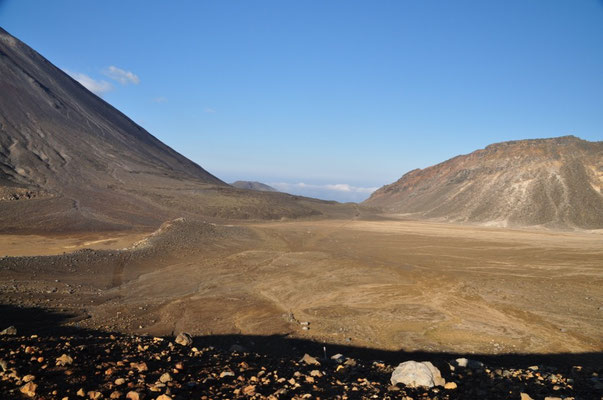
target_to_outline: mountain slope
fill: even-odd
[[[231,183],[232,184],[230,185],[240,189],[254,190],[261,191],[267,191],[276,192],[278,191],[274,188],[268,185],[259,182],[253,181],[238,181]]]
[[[25,230],[124,229],[133,226],[156,226],[165,220],[184,215],[235,218],[266,218],[293,217],[322,214],[319,209],[328,203],[283,195],[269,196],[259,193],[234,189],[161,142],[113,107],[92,93],[29,47],[0,28],[0,230],[8,231]]]
[[[17,183],[42,185],[67,184],[81,177],[89,178],[91,170],[109,174],[116,169],[162,174],[171,178],[177,178],[182,175],[202,182],[218,184],[222,182],[192,162],[166,146],[109,104],[90,92],[34,51],[0,28],[0,84],[3,92],[0,98],[2,125],[2,172],[4,177]],[[99,178],[101,174],[94,174],[93,178]]]
[[[467,155],[462,155],[428,168],[410,171],[396,182],[385,186],[375,192],[363,204],[396,213],[410,213],[420,217],[441,218],[452,221],[485,223],[506,226],[526,226],[541,225],[550,227],[596,229],[603,228],[603,142],[588,142],[572,136],[558,138],[514,141],[494,144]]]

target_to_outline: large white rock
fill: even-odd
[[[436,386],[441,386],[445,385],[445,381],[442,377],[440,371],[430,362],[424,362],[408,361],[398,365],[392,374],[391,379],[392,386],[401,383],[411,388],[424,387],[430,388]]]

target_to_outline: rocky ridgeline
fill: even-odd
[[[485,399],[600,399],[603,393],[600,376],[602,369],[574,366],[561,370],[537,365],[526,369],[506,369],[491,367],[474,360],[460,359],[441,364],[439,369],[430,362],[406,361],[395,368],[383,362],[352,359],[339,354],[329,357],[306,354],[302,357],[278,357],[251,352],[239,345],[231,345],[228,350],[212,347],[195,347],[195,340],[185,333],[173,338],[107,335],[44,337],[36,335],[18,336],[13,328],[0,335],[0,391],[2,399],[106,399],[155,400],[240,398],[267,399]]]
[[[466,155],[461,155],[425,169],[416,169],[405,174],[397,181],[375,191],[363,204],[393,213],[411,214],[415,217],[435,218],[464,223],[468,222],[499,226],[543,226],[556,229],[603,229],[603,141],[589,142],[573,136],[555,138],[512,141],[494,144]]]

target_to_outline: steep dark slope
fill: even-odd
[[[264,218],[293,217],[322,214],[318,209],[327,204],[280,194],[272,196],[234,189],[161,142],[116,109],[92,93],[29,47],[0,28],[0,230],[123,229],[133,225],[156,226],[164,220],[183,215],[235,218]]]
[[[531,226],[538,225],[561,228],[603,229],[603,142],[588,142],[572,136],[558,138],[514,141],[495,144],[467,155],[462,155],[428,168],[410,171],[396,182],[376,190],[364,204],[395,213],[411,213],[419,217],[438,218],[461,222],[474,222],[508,226]]]
[[[0,100],[2,163],[2,172],[5,177],[19,184],[63,187],[73,182],[81,183],[80,178],[108,181],[115,179],[114,172],[155,174],[177,179],[184,177],[207,183],[222,184],[221,181],[162,143],[113,107],[83,87],[30,48],[0,28],[0,86],[2,93]]]

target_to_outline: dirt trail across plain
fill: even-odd
[[[82,263],[71,262],[69,269],[61,268],[59,259],[42,258],[44,266],[24,270],[14,264],[1,270],[0,302],[25,306],[41,306],[71,311],[78,326],[141,334],[168,334],[185,330],[195,335],[235,334],[256,335],[283,334],[320,341],[395,350],[475,352],[492,354],[519,353],[602,352],[603,348],[603,235],[598,232],[558,232],[541,230],[517,230],[411,221],[328,220],[252,224],[219,228],[220,236],[197,243],[191,239],[187,248],[177,246],[185,239],[170,240],[164,258],[123,258],[119,268],[108,264],[85,268]],[[306,331],[301,322],[310,322]],[[56,262],[57,269],[46,266]]]

